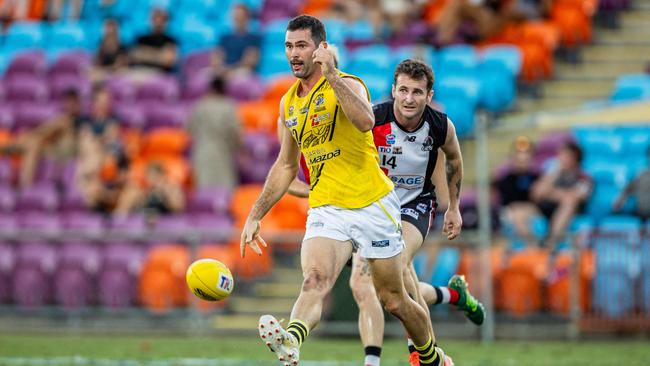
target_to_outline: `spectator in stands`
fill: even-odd
[[[36,169],[40,160],[44,156],[59,162],[67,161],[76,157],[76,136],[75,129],[82,117],[81,99],[78,92],[73,88],[64,92],[62,98],[62,112],[56,116],[33,129],[20,133],[14,141],[1,147],[0,149],[3,153],[20,155],[22,157],[18,183],[20,188],[25,188],[32,185]]]
[[[216,76],[211,83],[209,93],[195,105],[188,123],[188,129],[193,138],[192,160],[195,182],[198,187],[223,187],[234,188],[238,183],[238,172],[235,164],[240,144],[240,124],[237,114],[235,103],[225,95],[225,84],[222,77]]]
[[[634,196],[636,199],[636,204],[634,214],[645,220],[650,218],[650,167],[640,173],[636,178],[629,183],[621,193],[614,203],[613,208],[614,212],[619,212],[622,208],[629,196]],[[650,165],[650,146],[647,151],[648,161]]]
[[[95,80],[102,80],[106,75],[120,70],[127,66],[128,62],[128,55],[126,47],[121,42],[119,32],[119,23],[114,19],[107,19],[104,21],[103,34],[103,38],[98,48],[97,54],[95,58],[95,67],[93,78]]]
[[[583,209],[586,202],[590,197],[593,187],[592,179],[581,170],[582,150],[575,142],[566,142],[557,153],[558,168],[545,173],[532,187],[532,197],[541,213],[550,221],[550,232],[543,245],[549,248],[554,248],[555,244],[563,238],[567,225],[571,222],[574,215]]]
[[[171,178],[167,176],[164,167],[161,163],[153,161],[147,165],[145,175],[145,183],[141,187],[136,181],[129,182],[120,196],[115,210],[115,214],[120,215],[127,215],[136,211],[141,211],[151,217],[179,212],[185,208],[185,197],[181,186]]]
[[[225,34],[220,38],[217,49],[216,56],[216,73],[221,75],[227,72],[254,72],[259,62],[261,39],[260,35],[249,30],[250,13],[248,8],[242,4],[238,4],[233,7],[232,13],[234,28],[233,32]]]
[[[99,211],[108,212],[114,207],[120,190],[124,184],[127,172],[128,162],[120,136],[119,125],[116,119],[111,116],[111,96],[109,90],[103,87],[99,87],[94,90],[92,112],[90,116],[80,119],[77,127],[79,143],[79,155],[76,173],[77,182],[88,207]]]
[[[24,20],[27,18],[29,11],[29,7],[30,5],[28,1],[20,0],[4,0],[0,2],[0,22],[7,24],[12,21],[20,20]]]
[[[166,72],[172,72],[177,64],[178,56],[177,41],[172,37],[166,33],[168,15],[163,9],[154,9],[151,17],[152,25],[152,29],[151,33],[141,36],[138,38],[130,56],[134,65],[141,69]]]
[[[516,233],[530,244],[534,244],[534,239],[530,234],[528,228],[528,218],[537,212],[531,198],[531,189],[533,185],[539,177],[538,173],[533,167],[530,141],[525,137],[519,137],[515,142],[511,161],[512,165],[506,174],[499,178],[495,183],[495,187],[499,194],[503,208],[504,217],[514,225]]]
[[[452,44],[458,35],[461,25],[470,23],[473,30],[472,38],[482,39],[490,36],[501,30],[507,19],[506,15],[508,2],[501,0],[459,0],[450,2],[443,10],[437,26],[437,42],[442,45]]]

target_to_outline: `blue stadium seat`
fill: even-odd
[[[600,221],[599,229],[606,231],[618,231],[628,233],[635,233],[638,235],[640,228],[641,230],[642,223],[641,219],[637,217],[633,216],[616,215],[614,216],[608,216],[604,218]]]
[[[360,20],[352,24],[347,25],[345,29],[345,39],[358,41],[359,40],[370,40],[374,39],[374,31],[372,25],[368,21]]]
[[[611,214],[613,203],[620,193],[621,189],[615,185],[602,183],[604,184],[596,184],[586,208],[587,214],[595,218],[599,218]]]
[[[571,233],[588,232],[595,228],[595,222],[593,218],[589,216],[583,215],[576,215],[571,222],[567,230]]]
[[[424,62],[428,65],[433,68],[435,63],[435,58],[436,52],[434,47],[428,46],[405,46],[394,49],[390,51],[391,63],[391,72],[402,61],[406,59],[410,59],[419,60]]]
[[[413,259],[413,263],[414,269],[418,278],[422,279],[429,272],[429,268],[427,268],[428,258],[428,254],[424,251],[419,251]]]
[[[625,126],[627,127],[622,127],[616,130],[616,134],[622,137],[623,143],[623,151],[626,156],[639,156],[646,155],[647,150],[650,146],[650,128],[645,126]]]
[[[467,77],[445,77],[434,85],[435,92],[434,98],[445,106],[444,110],[454,123],[458,137],[467,137],[473,132],[475,120],[474,120],[480,89],[480,85],[475,79]]]
[[[8,52],[15,52],[15,51],[41,47],[43,44],[43,27],[41,23],[16,22],[10,26],[5,35],[2,47],[3,51]]]
[[[384,45],[378,44],[359,48],[352,53],[348,62],[348,70],[353,74],[373,74],[380,75],[389,79],[392,74],[390,58],[390,48]]]
[[[323,20],[326,29],[327,35],[328,43],[336,45],[339,49],[344,48],[344,43],[346,31],[346,24],[341,20],[332,18],[328,18]]]
[[[458,76],[458,75],[467,76],[473,75],[476,71],[478,66],[478,56],[474,47],[469,45],[455,45],[441,49],[438,54],[437,72],[443,77]]]
[[[497,113],[505,111],[514,103],[516,95],[516,83],[515,78],[503,71],[486,71],[480,70],[476,75],[480,83],[480,92],[479,105],[489,111]]]
[[[258,70],[260,75],[267,80],[282,74],[292,73],[290,67],[287,61],[284,49],[274,46],[263,45],[261,55],[260,65]]]
[[[593,179],[596,185],[601,184],[613,185],[620,189],[624,188],[628,181],[630,175],[627,164],[617,163],[595,159],[584,164],[584,169]]]
[[[448,248],[450,247],[440,249],[433,270],[433,272],[428,282],[435,286],[446,286],[449,280],[457,271],[460,260],[460,251],[456,248]]]
[[[269,46],[278,47],[282,49],[284,44],[285,38],[286,29],[289,19],[279,19],[271,22],[266,25],[262,30],[263,44],[268,44]]]
[[[596,311],[601,312],[607,317],[613,319],[617,319],[627,315],[634,309],[634,296],[629,295],[635,291],[632,285],[634,281],[623,271],[619,269],[608,270],[602,269],[597,271],[593,283],[593,306]],[[616,298],[616,301],[611,300]]]
[[[646,99],[650,98],[650,76],[643,74],[631,74],[620,76],[617,81],[614,90],[610,96],[610,101],[630,101]]]
[[[172,35],[180,41],[180,50],[183,55],[190,53],[190,52],[203,49],[214,48],[217,42],[215,30],[201,19],[194,16],[187,16],[184,20],[179,26],[180,27],[171,30]]]
[[[597,130],[593,132],[584,132],[576,135],[578,139],[578,142],[587,156],[591,155],[599,157],[604,156],[608,156],[616,159],[616,156],[621,154],[623,150],[623,138],[612,130],[608,129],[604,129],[602,130]]]
[[[444,111],[453,122],[456,130],[457,136],[460,138],[464,138],[469,136],[473,133],[475,122],[474,122],[476,106],[471,101],[460,98],[437,98],[436,100],[444,106]]]
[[[56,23],[52,24],[47,32],[46,46],[48,50],[55,49],[87,49],[96,47],[98,44],[91,44],[87,38],[84,26],[80,23],[64,22],[66,23]]]
[[[374,74],[376,73],[369,74],[359,73],[355,75],[360,77],[365,83],[370,93],[372,103],[378,103],[384,100],[390,96],[391,88],[391,79],[385,74]]]
[[[484,49],[481,55],[481,61],[479,67],[481,72],[491,70],[499,72],[502,71],[507,71],[511,77],[516,77],[520,73],[522,62],[522,57],[521,53],[517,47],[508,45],[504,45],[502,46],[494,46]]]
[[[178,0],[175,8],[175,12],[174,16],[178,16],[178,14],[182,14],[185,16],[191,15],[207,19],[222,20],[225,14],[224,9],[230,9],[230,0]]]

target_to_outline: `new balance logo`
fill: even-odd
[[[389,246],[389,240],[380,240],[378,241],[372,241],[371,244],[372,247],[385,247]]]

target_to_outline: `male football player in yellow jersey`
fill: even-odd
[[[241,255],[245,255],[246,245],[259,254],[266,244],[259,234],[261,219],[285,193],[296,175],[301,152],[305,157],[310,173],[310,209],[301,251],[301,262],[304,278],[300,294],[293,308],[290,321],[285,330],[271,314],[260,317],[259,330],[261,338],[285,366],[298,365],[300,345],[320,320],[324,300],[354,249],[368,260],[376,291],[384,308],[399,319],[414,342],[422,365],[440,365],[446,357],[443,351],[435,346],[426,311],[409,297],[404,287],[401,255],[404,245],[401,234],[399,201],[389,178],[381,171],[371,129],[374,125],[374,116],[365,84],[358,78],[335,69],[333,55],[327,48],[325,29],[322,23],[314,17],[302,15],[289,21],[285,38],[285,52],[293,73],[298,79],[280,101],[280,119],[284,125],[279,156],[269,172],[263,191],[251,210],[241,236]]]

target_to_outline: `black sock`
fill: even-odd
[[[441,303],[443,299],[443,295],[441,290],[440,290],[438,286],[434,286],[433,288],[434,288],[436,295],[436,300],[434,304],[436,304],[436,305]]]
[[[373,346],[368,346],[364,348],[365,355],[368,356],[368,355],[380,357],[381,355],[382,348],[381,347]]]

